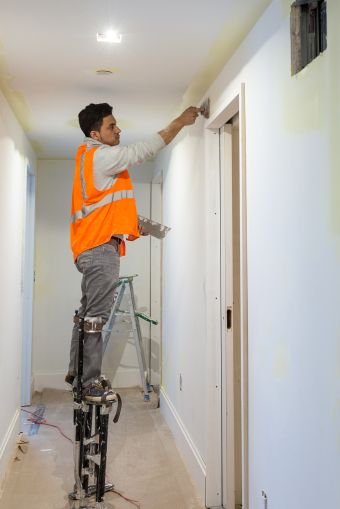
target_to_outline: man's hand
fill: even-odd
[[[190,106],[192,107],[187,108],[178,118],[179,121],[182,122],[183,126],[186,126],[194,124],[199,114],[199,113],[203,111],[202,108],[198,108],[194,107]]]
[[[141,237],[142,236],[147,236],[150,234],[145,232],[143,226],[138,226],[139,232]],[[130,241],[134,241],[140,238],[133,235],[128,235],[127,240]]]
[[[203,110],[202,108],[198,108],[191,106],[184,111],[179,117],[169,124],[170,125],[158,133],[160,134],[166,144],[170,143],[180,131],[184,126],[188,126],[194,124],[198,116]]]
[[[145,233],[144,227],[141,225],[138,226],[138,227],[140,235],[143,236],[147,236],[150,234],[146,232]]]

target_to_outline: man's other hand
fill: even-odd
[[[142,236],[147,236],[150,234],[145,232],[143,226],[138,226],[139,232],[141,237]],[[133,235],[128,235],[127,240],[130,241],[134,241],[140,238]]]

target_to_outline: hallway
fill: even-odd
[[[131,388],[119,390],[123,400],[123,410],[118,424],[112,424],[113,413],[110,418],[107,480],[115,484],[115,488],[125,496],[139,502],[142,509],[203,509],[195,494],[195,490],[177,449],[173,438],[158,409],[152,409],[149,403],[144,403],[140,390]],[[28,414],[24,413],[22,419],[22,429],[29,443],[23,446],[25,453],[18,451],[14,462],[12,462],[6,477],[0,502],[0,509],[69,509],[67,494],[73,489],[73,469],[72,444],[55,429],[43,425],[38,427],[27,420]],[[58,425],[67,436],[73,438],[72,411],[72,402],[70,392],[46,389],[43,393],[36,393],[33,406],[24,410],[36,411],[37,407],[44,410],[44,416],[50,424]],[[137,507],[113,493],[108,493],[105,497],[106,509],[125,509]]]
[[[0,509],[66,509],[66,496],[73,482],[72,445],[55,430],[40,426],[38,434],[29,436],[28,452],[13,463],[13,453],[22,424],[20,406],[30,402],[31,394],[41,393],[48,419],[72,437],[72,403],[63,389],[74,310],[79,306],[81,275],[76,269],[70,246],[70,207],[77,149],[100,131],[82,131],[77,116],[86,105],[108,103],[120,132],[119,145],[99,148],[113,152],[108,164],[109,175],[130,171],[137,213],[171,228],[163,240],[145,237],[127,243],[127,255],[121,259],[120,275],[133,275],[138,312],[155,318],[159,325],[142,324],[142,339],[152,384],[159,387],[160,410],[147,409],[133,388],[141,382],[132,328],[123,303],[103,364],[103,370],[126,401],[119,424],[111,428],[108,476],[124,494],[141,502],[143,509],[199,509],[204,502],[207,508],[280,509],[340,509],[340,306],[340,0],[177,0],[75,1],[14,0],[2,3],[0,25],[0,286],[0,369],[5,385],[0,416],[0,492],[6,476],[6,486]],[[116,149],[134,153],[138,144],[157,140],[170,124],[181,129],[173,140],[148,159],[128,159],[118,165]],[[210,105],[210,116],[198,116],[195,123],[183,126],[181,116],[188,106],[198,110],[206,100]],[[92,203],[90,196],[78,209],[81,225],[94,211],[105,185]],[[112,177],[112,196],[128,200],[132,189],[114,190],[121,177]],[[113,507],[127,509],[131,505],[111,493],[107,502]],[[114,227],[107,238],[129,229]],[[121,40],[110,41],[110,32]],[[23,425],[28,435],[32,425]]]

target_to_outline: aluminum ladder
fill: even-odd
[[[128,315],[131,320],[132,329],[137,356],[144,396],[144,401],[149,401],[150,397],[149,393],[152,392],[152,387],[150,383],[149,375],[146,364],[139,319],[143,319],[152,325],[156,325],[159,323],[147,315],[136,310],[136,303],[133,285],[133,280],[137,275],[129,276],[120,277],[117,284],[117,292],[111,312],[110,317],[102,329],[103,353],[104,354],[114,326],[117,316],[122,315]],[[128,311],[121,310],[120,307],[125,291],[128,298]]]

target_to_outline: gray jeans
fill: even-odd
[[[113,244],[104,244],[81,253],[76,260],[76,267],[83,275],[81,285],[82,294],[80,307],[78,313],[80,317],[90,316],[91,317],[101,317],[104,324],[108,320],[113,305],[115,288],[119,277],[120,259],[118,251],[118,244],[114,241]],[[83,375],[83,386],[89,385],[92,382],[101,374],[102,354],[102,343],[101,332],[96,333],[85,333],[84,342]],[[75,324],[73,328],[70,352],[69,374],[77,376],[78,333],[78,326]]]

